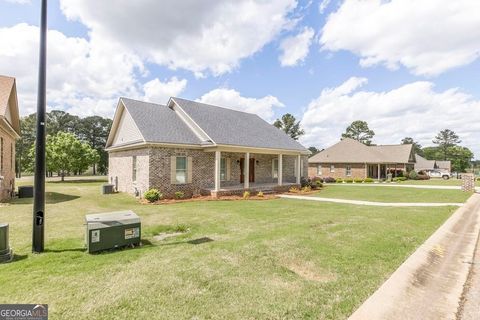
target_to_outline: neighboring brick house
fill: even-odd
[[[242,192],[248,190],[288,189],[291,185],[299,185],[301,176],[307,176],[308,157],[309,151],[282,131],[269,124],[256,115],[178,98],[170,98],[167,106],[121,98],[118,103],[106,149],[109,153],[109,180],[120,191],[140,195],[150,188],[158,188],[165,197],[173,197],[176,191],[182,191],[187,196],[202,194],[222,195]]]
[[[386,178],[389,172],[394,177],[401,173],[406,173],[414,169],[415,157],[412,144],[368,146],[350,138],[347,138],[313,156],[308,160],[309,164],[308,173],[309,177],[329,177],[347,179],[363,179],[367,178],[380,179]]]
[[[0,75],[0,201],[4,201],[10,199],[13,194],[15,186],[15,145],[16,139],[20,138],[20,127],[19,116],[15,78]]]
[[[440,169],[440,170],[444,170],[448,172],[451,172],[451,161],[428,160],[424,158],[417,154],[415,156],[416,160],[415,167],[415,171],[419,172],[420,171],[430,171]]]

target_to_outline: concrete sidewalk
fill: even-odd
[[[462,206],[464,203],[400,203],[378,202],[355,200],[341,199],[320,197],[312,196],[306,196],[284,195],[279,195],[280,198],[292,199],[312,201],[330,202],[346,204],[363,205],[370,206],[393,207],[432,207],[455,206]]]
[[[476,248],[472,266],[470,272],[467,282],[464,287],[464,291],[463,298],[461,302],[460,310],[457,317],[460,320],[476,320],[480,319],[480,237],[478,238]]]
[[[397,187],[406,188],[427,189],[432,189],[455,190],[461,190],[462,186],[452,186],[430,185],[419,185],[407,184],[385,183],[331,183],[325,185],[330,186],[342,186],[349,187],[347,186],[368,187]],[[476,187],[476,191],[480,193],[480,187]]]
[[[351,320],[366,319],[370,320],[381,319],[456,319],[458,314],[462,295],[472,263],[475,248],[479,233],[480,223],[480,194],[475,194],[460,208],[423,244],[392,274],[388,280],[354,312],[350,318]]]

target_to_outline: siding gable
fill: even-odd
[[[143,141],[143,137],[135,123],[133,119],[126,109],[123,109],[115,135],[113,141],[113,145],[121,145],[133,142]]]

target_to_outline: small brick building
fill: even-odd
[[[222,195],[242,192],[246,190],[284,190],[300,183],[301,176],[307,176],[308,157],[309,151],[282,131],[269,124],[256,115],[178,98],[171,98],[166,106],[123,98],[118,103],[107,145],[109,156],[109,180],[120,191],[139,195],[151,188],[158,188],[165,197],[173,197],[176,191],[182,191],[187,196],[202,194]]]
[[[367,178],[378,179],[385,179],[390,172],[394,178],[401,172],[405,174],[414,169],[415,157],[412,144],[367,146],[353,139],[347,138],[328,148],[323,150],[309,159],[308,177],[327,177],[347,179],[363,179]]]
[[[13,194],[15,186],[15,145],[16,139],[20,138],[20,127],[19,116],[15,78],[0,75],[0,201],[4,201],[10,199]]]

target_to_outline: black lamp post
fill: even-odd
[[[41,7],[40,43],[39,64],[39,78],[37,104],[37,124],[36,141],[35,164],[34,193],[33,220],[32,251],[35,253],[40,253],[44,251],[44,234],[45,200],[45,132],[46,126],[45,122],[46,102],[46,47],[47,25],[47,0],[42,0]]]

